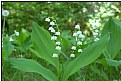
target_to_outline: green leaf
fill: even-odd
[[[23,42],[21,46],[19,48],[22,52],[26,52],[26,50],[28,50],[31,46],[31,37],[27,37]]]
[[[58,81],[58,79],[54,73],[48,69],[42,66],[37,62],[34,60],[22,58],[16,58],[18,59],[12,58],[11,57],[10,62],[13,66],[13,67],[26,72],[34,72],[40,74],[45,78],[50,81]]]
[[[53,65],[57,68],[58,71],[59,69],[59,61],[55,58],[52,57],[53,53],[57,53],[57,51],[55,49],[55,45],[54,41],[51,40],[51,37],[47,30],[46,30],[41,27],[39,27],[39,25],[37,23],[33,22],[32,24],[33,28],[32,35],[32,42],[37,53],[38,52],[39,53],[39,57],[40,57],[44,59]]]
[[[110,38],[108,46],[105,52],[104,53],[105,57],[109,59],[110,57],[110,59],[114,59],[116,56],[118,52],[121,48],[121,22],[117,20],[112,18],[111,16],[110,18],[106,24],[105,25],[102,32],[102,36],[103,36],[109,32],[111,33],[110,36]]]
[[[21,29],[23,30],[21,31],[19,36],[17,37],[18,43],[19,46],[20,44],[20,47],[25,40],[27,36],[27,31],[25,29]]]
[[[61,81],[66,81],[69,76],[73,74],[81,68],[87,65],[88,65],[98,58],[101,54],[106,48],[108,44],[109,40],[109,34],[106,35],[100,39],[100,40],[95,42],[91,45],[85,50],[77,57],[73,60],[67,64],[65,64],[64,69],[65,73],[64,71],[63,77],[63,80]]]
[[[110,69],[107,67],[112,66],[117,66],[115,67],[120,66],[121,66],[121,60],[117,61],[119,60],[115,60],[104,58],[103,59],[99,59],[98,62],[99,63],[105,66],[105,68]]]
[[[12,42],[8,42],[8,43],[3,45],[2,52],[3,57],[6,57],[10,55],[14,49],[14,46],[10,43]]]
[[[119,60],[106,59],[107,64],[110,66],[121,66],[121,60],[117,61]]]

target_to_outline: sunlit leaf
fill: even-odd
[[[12,58],[11,57],[10,62],[13,66],[13,67],[18,69],[22,71],[29,72],[33,72],[37,73],[41,75],[45,78],[50,81],[58,81],[58,79],[54,73],[48,69],[44,67],[37,62],[33,60],[29,59],[21,58],[14,59],[16,58]]]
[[[111,36],[110,34],[110,38],[108,46],[105,52],[104,53],[105,57],[107,58],[114,59],[121,48],[121,22],[117,20],[112,18],[111,16],[110,18],[106,24],[105,25],[102,32],[102,36],[103,36],[109,32],[110,32]]]

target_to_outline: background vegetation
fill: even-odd
[[[104,26],[105,22],[109,19],[109,16],[111,16],[119,20],[121,20],[121,2],[2,2],[1,7],[2,5],[2,10],[8,10],[10,14],[6,18],[6,27],[5,25],[6,31],[6,36],[14,33],[14,30],[16,30],[20,32],[24,30],[28,33],[27,34],[26,37],[30,38],[29,37],[32,30],[32,24],[31,26],[32,21],[38,22],[37,23],[41,26],[39,27],[43,27],[48,30],[49,27],[47,22],[45,22],[45,18],[49,17],[53,18],[57,22],[59,29],[61,29],[63,31],[71,30],[71,34],[74,30],[74,28],[76,24],[79,24],[81,26],[81,30],[86,33],[86,36],[89,37],[93,37],[94,28],[100,31],[101,31]],[[95,62],[85,67],[79,72],[82,76],[79,76],[78,73],[73,75],[69,78],[69,81],[71,81],[74,79],[72,78],[80,77],[76,81],[121,81],[121,67],[113,67],[102,65],[96,62]],[[2,64],[2,81],[47,81],[42,76],[35,73],[27,73],[20,71],[16,69],[11,68],[11,66],[9,62],[5,62],[3,59]],[[22,49],[22,48],[26,48],[28,47],[23,47],[22,41],[17,41],[20,43],[13,49],[12,54],[8,57],[21,57],[34,59],[36,60],[46,67],[49,67],[45,65],[46,62],[42,59],[35,57],[37,56],[32,55],[30,51],[27,50],[29,49]],[[121,50],[116,58],[117,60],[121,60]],[[18,48],[17,46],[21,46],[21,48]],[[3,21],[3,16],[2,18],[2,23]],[[22,37],[18,38],[18,40]],[[28,38],[27,42],[29,40]],[[30,41],[29,41],[30,43],[32,42]],[[14,43],[15,45],[17,44],[15,43]]]

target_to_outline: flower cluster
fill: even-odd
[[[86,37],[82,34],[82,31],[80,31],[80,25],[76,25],[75,28],[76,29],[78,29],[78,31],[74,33],[73,34],[74,37],[77,37],[83,39]]]
[[[85,36],[82,32],[81,30],[80,32],[80,25],[75,25],[75,29],[78,30],[74,32],[73,35],[75,38],[76,36],[76,45],[71,47],[72,53],[71,55],[70,53],[70,57],[73,57],[71,58],[75,57],[75,54],[74,54],[76,50],[78,53],[82,52],[82,50],[80,46],[81,45],[83,45],[83,42],[82,41],[84,40]],[[59,51],[61,51],[61,43],[62,42],[58,41],[58,36],[60,36],[60,34],[59,30],[56,25],[54,21],[53,22],[50,18],[46,18],[45,21],[48,22],[49,22],[50,26],[48,30],[52,33],[51,40],[54,40],[56,45],[55,49]],[[54,53],[53,53],[52,57],[57,58],[58,56],[58,54]]]
[[[98,35],[99,37],[99,32],[96,27],[100,27],[101,26],[100,21],[101,20],[95,20],[89,19],[89,23],[93,26],[91,27],[92,29],[90,30],[95,31],[93,33],[94,41],[98,41],[99,40]]]
[[[99,35],[99,31],[98,30],[94,30],[93,34],[94,40],[94,41],[98,41],[99,39],[97,36]]]
[[[19,36],[19,31],[18,33],[15,29],[14,32],[15,36]],[[14,41],[14,40],[11,36],[9,40],[10,42]]]
[[[73,36],[77,38],[76,39],[77,44],[75,45],[79,46],[82,45],[82,41],[80,40],[82,40],[86,37],[82,34],[82,31],[80,31],[80,25],[76,25],[75,28],[75,29],[79,30],[75,32],[74,31]],[[71,49],[74,51],[78,48],[76,46],[72,46]],[[75,57],[75,54],[73,53],[74,54],[70,54],[70,57]],[[80,48],[79,47],[78,52],[82,52],[82,49]]]
[[[54,27],[55,26],[55,22],[53,20],[52,22],[50,18],[46,18],[45,21],[50,22],[50,26],[48,30],[50,30],[51,33],[53,33],[53,37],[52,35],[51,40],[52,40],[56,41],[56,48],[55,49],[59,51],[61,51],[61,46],[59,45],[61,45],[59,41],[57,41],[57,35],[58,36],[60,36],[60,32],[55,30]],[[57,56],[59,55],[54,53],[52,57],[59,57]]]

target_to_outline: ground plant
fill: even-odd
[[[8,21],[10,13],[8,10],[2,10],[2,21],[3,19],[2,28],[2,80],[5,81],[121,81],[121,21],[113,16],[109,15],[107,16],[108,20],[101,20],[106,22],[104,24],[100,22],[99,22],[101,18],[91,17],[93,19],[89,19],[89,22],[83,22],[85,21],[79,22],[77,18],[77,21],[72,21],[72,18],[68,19],[68,24],[64,23],[61,19],[63,20],[63,18],[55,18],[53,14],[49,14],[49,15],[45,17],[45,15],[43,18],[42,25],[39,24],[37,18],[36,20],[32,19],[30,26],[32,27],[31,31],[25,28],[19,28],[22,30],[13,30],[14,33],[8,32],[6,28],[7,26],[8,28],[6,21]],[[51,4],[56,5],[60,5],[63,6],[58,8],[66,8],[65,3],[53,2],[44,2],[44,4],[50,4],[49,6],[53,6]],[[84,6],[76,2],[68,3],[68,4],[79,5],[78,7],[83,9],[81,6]],[[67,28],[61,27],[60,21],[61,22],[62,22],[62,26],[73,26],[73,28]],[[98,17],[99,17],[99,14],[104,14],[102,13],[98,13],[94,15]],[[39,3],[34,2],[30,4],[34,5]],[[9,4],[13,4],[9,2],[4,2],[3,4],[5,3],[11,5]],[[48,12],[47,11],[43,11],[44,15]],[[120,12],[120,10],[119,9],[115,7],[116,10]],[[83,13],[87,13],[85,8],[83,12]],[[70,6],[72,10],[76,9],[71,6]],[[85,16],[81,18],[89,18]],[[70,25],[71,21],[74,25]],[[85,2],[85,6],[88,6],[86,3]],[[16,3],[19,5],[22,3]],[[27,3],[23,4],[27,6]],[[101,3],[97,4],[101,6]],[[34,11],[34,7],[32,7],[33,9]],[[117,16],[118,18],[121,16]],[[92,23],[91,25],[88,23]],[[28,24],[25,25],[28,26]]]

